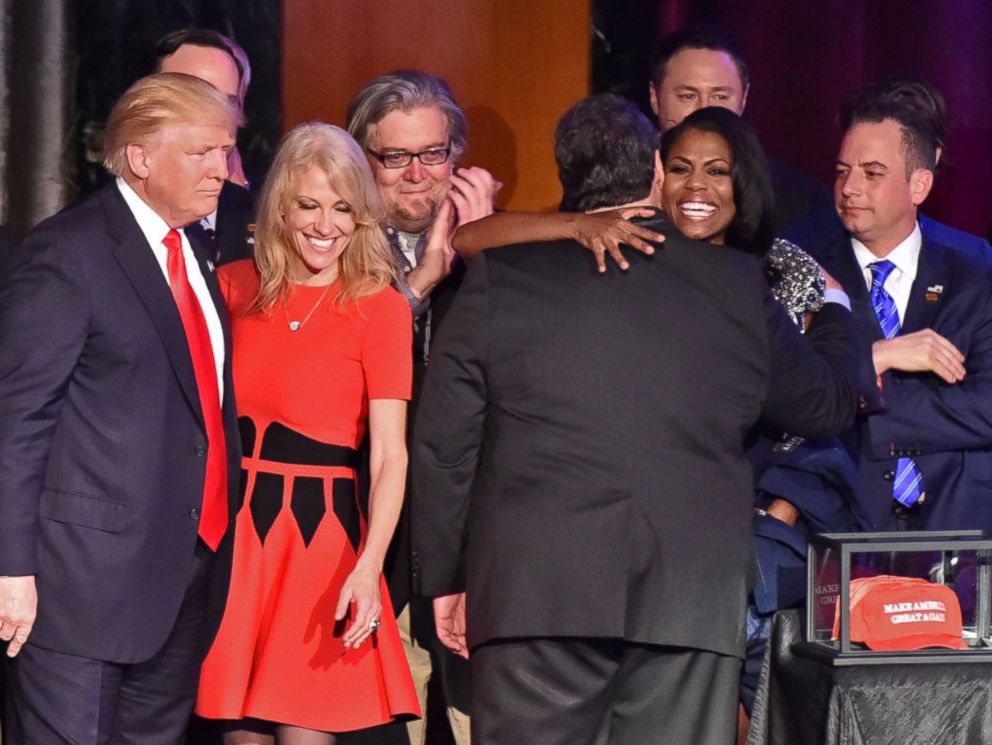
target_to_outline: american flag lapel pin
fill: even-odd
[[[925,298],[926,302],[937,302],[944,289],[943,285],[937,284],[928,287],[926,291]]]

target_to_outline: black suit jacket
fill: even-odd
[[[923,475],[926,498],[911,526],[920,529],[992,529],[992,273],[992,259],[983,240],[964,234],[953,247],[934,238],[928,221],[921,221],[924,240],[901,334],[929,328],[951,341],[965,356],[966,378],[952,386],[930,373],[887,372],[882,378],[882,410],[859,417],[856,427],[847,434],[844,442],[860,466],[862,501],[876,530],[892,527],[892,479],[899,456],[912,456]],[[862,384],[876,380],[871,360],[871,344],[884,338],[869,299],[867,286],[852,249],[850,236],[838,222],[825,230],[825,219],[811,220],[790,235],[845,287],[850,297],[865,365],[861,373]]]
[[[254,258],[254,240],[253,227],[255,211],[254,196],[251,191],[230,181],[225,181],[219,197],[214,234],[210,236],[198,222],[187,227],[187,234],[195,237],[210,250],[209,258],[217,266],[244,259]]]
[[[746,597],[750,582],[752,494],[750,469],[742,453],[742,438],[762,414],[789,431],[809,436],[832,435],[850,425],[855,406],[849,359],[853,353],[848,311],[833,304],[820,313],[809,334],[825,357],[817,356],[769,293],[761,268],[749,257],[732,250],[687,240],[659,217],[646,224],[668,237],[653,257],[633,256],[627,275],[612,269],[600,277],[588,252],[571,242],[516,246],[489,251],[474,259],[431,357],[413,441],[413,529],[415,578],[422,594],[439,595],[467,589],[469,643],[475,645],[494,638],[548,636],[608,637],[742,654]]]
[[[146,660],[161,647],[173,625],[192,570],[203,487],[206,439],[194,373],[180,316],[160,267],[115,184],[111,184],[78,205],[41,223],[23,242],[0,286],[0,529],[0,575],[37,574],[39,610],[31,641],[39,646],[79,656],[124,663]],[[240,454],[230,369],[229,334],[221,294],[202,248],[195,247],[199,264],[221,318],[227,343],[223,411],[227,441],[232,525]],[[229,573],[230,529],[217,562],[211,619],[218,622]]]
[[[769,173],[775,198],[774,226],[776,235],[782,234],[788,227],[809,216],[824,210],[832,209],[833,204],[830,192],[825,185],[808,175],[774,158],[768,158]]]

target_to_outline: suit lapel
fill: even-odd
[[[918,263],[917,272],[911,291],[903,324],[900,333],[905,334],[932,327],[934,318],[941,305],[949,284],[949,280],[946,258],[946,248],[936,243],[928,241],[924,237]]]
[[[211,248],[206,238],[200,239],[188,236],[201,273],[203,277],[220,320],[224,336],[225,358],[225,373],[230,368],[231,354],[231,337],[229,321],[226,311],[226,305],[218,283],[214,260],[208,258],[211,252]]]
[[[107,215],[109,232],[119,242],[113,253],[129,280],[157,330],[181,388],[191,408],[202,423],[203,419],[195,377],[186,336],[178,310],[161,268],[115,184],[111,184],[103,193],[103,201]]]
[[[827,250],[825,267],[843,287],[852,304],[852,312],[864,338],[870,343],[884,338],[876,315],[872,306],[863,274],[855,256],[849,234],[845,232],[840,232]]]

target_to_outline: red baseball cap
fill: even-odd
[[[962,620],[959,599],[950,587],[918,578],[883,575],[874,577],[851,580],[850,625],[850,641],[861,642],[871,649],[881,651],[906,651],[934,647],[960,649],[968,647],[963,638]],[[839,602],[835,614],[834,639],[839,635]]]

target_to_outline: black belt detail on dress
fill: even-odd
[[[254,452],[254,448],[257,431],[256,425],[250,417],[246,416],[242,416],[238,418],[238,423],[242,447],[242,453],[247,456],[251,456]]]
[[[332,500],[334,511],[353,548],[357,553],[361,538],[361,528],[359,510],[356,498],[356,485],[353,479],[333,479]]]
[[[320,478],[300,476],[294,476],[290,508],[300,530],[305,546],[309,547],[311,541],[318,527],[326,512],[324,493],[324,480]],[[334,479],[335,485],[339,479]]]
[[[278,422],[273,422],[267,428],[264,434],[259,458],[289,464],[357,468],[359,463],[358,452],[352,448],[320,442],[297,432]],[[246,447],[245,452],[251,452]]]
[[[256,472],[255,479],[249,506],[255,530],[261,543],[264,543],[266,537],[282,507],[283,497],[283,475],[261,472]]]
[[[240,470],[238,492],[238,510],[239,512],[244,503],[246,493],[248,477],[248,471],[243,468]]]

